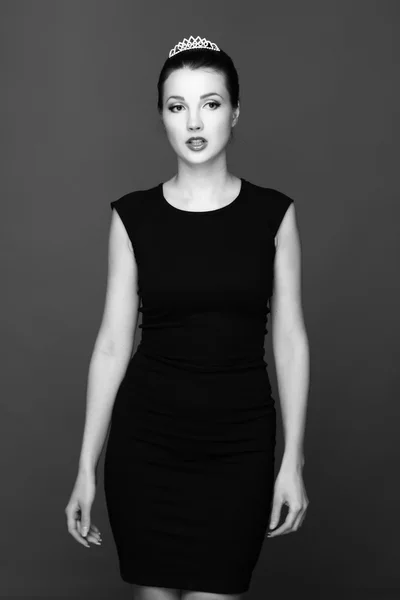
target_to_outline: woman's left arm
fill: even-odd
[[[284,524],[269,537],[297,530],[303,520],[308,503],[302,477],[302,469],[305,463],[303,446],[310,372],[309,346],[303,318],[301,291],[301,246],[296,221],[294,203],[288,207],[280,225],[276,238],[277,244],[274,265],[274,287],[271,306],[272,328],[272,340],[284,433],[284,452],[280,470],[275,483],[274,501],[270,528],[275,527],[279,519],[282,504],[288,504],[290,509]]]

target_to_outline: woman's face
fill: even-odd
[[[220,73],[203,69],[196,69],[182,68],[171,73],[165,82],[164,89],[162,119],[169,142],[175,151],[183,160],[191,162],[203,162],[219,154],[225,147],[229,140],[232,126],[236,124],[240,109],[233,111],[224,81],[224,76]],[[187,141],[191,136],[205,138],[208,142],[200,151],[193,148]]]

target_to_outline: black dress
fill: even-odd
[[[192,212],[179,209],[166,202],[161,184],[149,189],[131,192],[110,204],[118,211],[132,243],[138,268],[138,290],[142,303],[142,339],[128,366],[115,398],[104,464],[104,484],[107,509],[119,560],[120,575],[124,581],[142,585],[225,594],[238,594],[249,590],[252,573],[259,557],[271,514],[274,483],[274,465],[276,414],[264,353],[264,348],[269,300],[273,289],[274,239],[285,212],[293,200],[277,190],[259,186],[242,178],[241,191],[234,201],[222,208],[204,212]]]

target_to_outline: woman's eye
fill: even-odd
[[[220,103],[219,103],[216,101],[211,101],[206,104],[213,104],[218,107],[219,105],[220,107]]]
[[[181,108],[184,106],[182,105],[176,105],[169,107],[169,109],[172,113],[173,112],[175,111],[173,109],[177,108]],[[205,104],[208,105],[212,104],[216,106],[216,107],[220,106],[220,103],[216,101],[210,101]],[[176,112],[180,112],[182,111],[178,111]]]

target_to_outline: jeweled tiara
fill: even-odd
[[[196,48],[210,49],[211,50],[220,51],[219,47],[214,43],[204,38],[190,36],[189,39],[184,38],[183,41],[176,44],[174,48],[171,49],[169,53],[169,57],[173,56],[180,52],[191,49]]]

